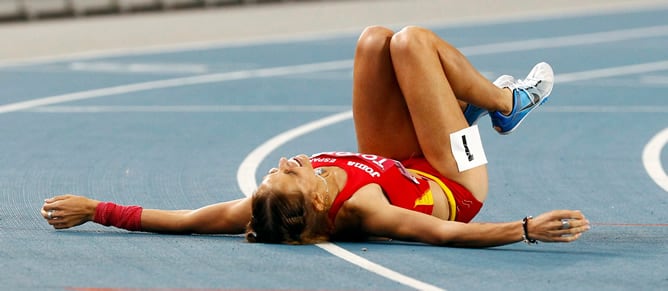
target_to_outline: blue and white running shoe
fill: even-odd
[[[463,113],[469,125],[473,125],[477,123],[479,119],[489,113],[486,109],[481,108],[472,104],[467,104],[467,105]],[[493,84],[500,88],[510,87],[515,81],[513,77],[508,75],[503,75],[494,80]]]
[[[513,107],[510,115],[505,115],[500,112],[496,111],[490,113],[492,124],[496,131],[503,135],[509,134],[517,128],[527,116],[531,112],[547,101],[547,97],[550,95],[554,84],[554,74],[550,65],[542,61],[533,68],[524,80],[517,80],[508,87],[513,90]]]

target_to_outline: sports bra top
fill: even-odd
[[[347,180],[345,185],[334,201],[327,215],[332,223],[335,219],[337,214],[344,202],[351,198],[356,191],[366,185],[374,183],[379,185],[391,204],[403,208],[428,214],[433,212],[433,198],[428,179],[412,176],[399,161],[375,155],[345,152],[327,152],[313,155],[310,160],[314,168],[325,167],[339,167],[347,173]]]

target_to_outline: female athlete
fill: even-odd
[[[363,30],[356,47],[353,72],[353,113],[359,153],[328,152],[310,156],[300,155],[289,159],[281,158],[276,168],[271,169],[251,197],[210,205],[194,210],[170,210],[144,209],[139,206],[125,206],[74,195],[64,195],[46,199],[41,211],[42,216],[56,229],[66,229],[89,221],[130,230],[165,233],[244,234],[249,242],[307,244],[335,240],[360,240],[374,237],[421,242],[434,245],[466,247],[490,247],[519,242],[572,242],[589,229],[589,222],[579,210],[556,210],[511,222],[495,223],[470,222],[482,207],[488,192],[488,176],[485,157],[475,123],[488,113],[493,127],[499,134],[508,134],[515,130],[528,114],[544,102],[552,90],[554,73],[548,64],[539,62],[522,81],[505,74],[492,83],[480,74],[458,50],[427,29],[411,26],[396,33],[387,28],[375,26]]]

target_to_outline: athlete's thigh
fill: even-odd
[[[383,98],[380,96],[367,96],[363,98],[354,97],[353,108],[354,119],[359,151],[365,153],[371,153],[400,160],[422,155],[408,110],[401,97],[389,96]]]
[[[416,156],[422,155],[407,106],[396,79],[389,52],[389,42],[393,32],[387,29],[378,27],[373,27],[365,30],[360,37],[355,55],[353,78],[353,113],[359,151],[365,153],[371,153],[401,160]]]

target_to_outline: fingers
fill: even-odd
[[[48,210],[42,209],[41,212],[42,217],[48,221],[50,221],[57,220],[62,218],[62,214],[55,210]]]
[[[582,218],[563,218],[554,220],[550,223],[552,227],[551,228],[559,232],[566,233],[571,229],[573,229],[585,226],[589,226],[589,222],[583,215]]]
[[[557,210],[550,212],[551,218],[552,219],[585,219],[585,217],[581,211],[577,210]]]
[[[76,225],[76,221],[74,221],[70,218],[63,217],[59,211],[52,210],[46,211],[42,209],[41,212],[42,216],[46,219],[47,223],[56,229],[65,229],[70,228]]]
[[[57,206],[58,205],[54,204],[56,202],[51,202],[53,203],[44,203],[43,207],[42,205],[42,210],[47,212],[52,210],[56,210]]]
[[[45,203],[52,203],[57,201],[66,199],[73,195],[67,194],[65,195],[60,195],[45,199]]]
[[[66,229],[72,227],[66,222],[56,222],[52,224],[51,225],[56,229]]]
[[[66,195],[61,195],[50,198],[44,199],[45,203],[44,203],[40,212],[42,216],[47,222],[49,224],[55,228],[58,229],[68,228],[67,224],[63,220],[63,213],[58,207],[60,203],[59,202],[67,199],[73,196],[68,194]]]
[[[61,204],[66,201],[75,200],[77,200],[73,198],[83,198],[83,197],[70,194],[64,194],[66,195],[62,195],[51,197],[53,198],[48,198],[44,200],[43,209],[47,210],[58,210]]]
[[[576,226],[571,225],[569,228],[563,229],[558,229],[547,232],[552,236],[555,237],[572,236],[575,235],[580,234],[589,230],[590,228],[589,224],[587,223],[588,224],[583,224]]]
[[[543,214],[535,219],[534,232],[535,239],[545,242],[571,242],[578,239],[582,234],[590,229],[590,223],[580,211],[572,210],[556,210]]]
[[[63,227],[58,227],[62,225],[62,221],[61,217],[56,216],[56,211],[52,210],[48,210],[41,209],[41,214],[48,224],[53,226],[53,227],[57,229],[61,228]]]
[[[50,220],[49,219],[48,212],[43,208],[42,208],[40,212],[44,219]]]
[[[549,242],[571,242],[576,240],[579,239],[582,234],[583,233],[578,233],[573,235],[567,236],[562,236],[554,237],[552,241]]]
[[[44,200],[44,204],[40,210],[42,217],[52,226],[57,229],[61,229],[70,228],[84,223],[91,220],[91,211],[94,211],[92,204],[99,202],[82,196],[67,194],[52,197]]]

